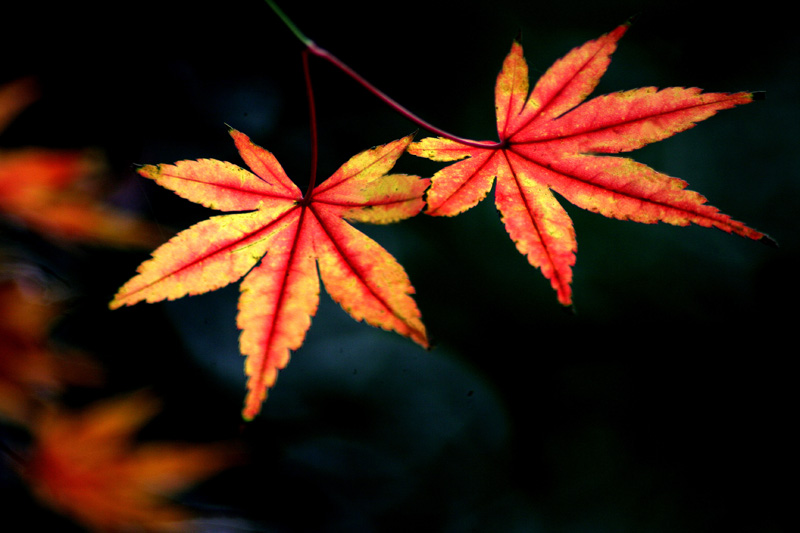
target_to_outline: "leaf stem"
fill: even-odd
[[[310,74],[308,55],[309,57],[308,49],[302,51],[303,68],[308,98],[310,125],[311,147],[311,167],[310,178],[307,192],[304,198],[304,202],[309,202],[314,188],[317,174],[318,150],[318,138],[316,114],[316,110]]]
[[[265,0],[270,7],[293,33],[297,38],[307,46],[308,46],[313,42],[307,37],[306,37],[284,12],[280,9],[274,1],[270,0]]]
[[[417,125],[439,136],[470,146],[478,148],[498,148],[503,146],[503,142],[485,141],[477,141],[456,136],[429,123],[416,115],[387,95],[369,82],[347,65],[325,49],[319,46],[301,32],[297,27],[277,6],[272,0],[264,0],[307,48],[310,53],[329,62],[354,80],[396,112]]]

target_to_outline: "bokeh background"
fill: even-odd
[[[513,39],[520,34],[533,80],[570,49],[636,16],[595,94],[646,86],[697,86],[709,91],[766,90],[766,100],[723,112],[694,128],[631,155],[661,171],[682,178],[724,212],[770,235],[781,245],[776,249],[710,229],[620,222],[564,205],[574,220],[579,246],[574,285],[575,313],[562,310],[546,280],[516,252],[490,199],[457,218],[420,217],[389,227],[363,227],[406,266],[435,348],[427,353],[406,339],[355,322],[324,295],[305,344],[279,378],[259,418],[245,426],[238,415],[245,390],[235,324],[237,286],[177,301],[108,311],[107,303],[151,250],[120,250],[51,242],[23,228],[3,225],[1,242],[70,293],[67,310],[53,331],[54,338],[92,353],[109,372],[104,388],[68,391],[64,400],[78,406],[113,394],[147,387],[164,400],[165,411],[144,430],[143,438],[197,441],[233,439],[247,444],[251,460],[204,483],[183,500],[206,516],[192,526],[197,531],[336,532],[430,531],[453,532],[786,532],[794,514],[796,382],[792,361],[796,356],[798,240],[799,37],[786,10],[768,1],[742,7],[712,2],[563,1],[289,2],[281,6],[306,34],[424,119],[463,137],[495,139],[492,87]],[[310,174],[308,113],[298,41],[261,0],[209,3],[147,0],[126,4],[32,3],[14,6],[2,15],[0,83],[30,74],[39,78],[43,95],[0,136],[3,147],[96,148],[106,156],[114,186],[108,200],[163,226],[164,238],[212,214],[137,176],[134,165],[210,157],[241,164],[225,125],[234,126],[274,153],[302,189]],[[319,122],[320,180],[360,150],[404,136],[417,129],[329,64],[311,59]],[[82,531],[32,499],[11,471],[2,466],[3,531]],[[406,156],[395,169],[429,176],[442,165]]]

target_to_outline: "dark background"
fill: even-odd
[[[687,182],[722,211],[770,235],[781,245],[777,249],[710,229],[620,222],[564,205],[574,220],[579,246],[574,284],[575,313],[564,312],[546,280],[516,252],[490,199],[454,219],[419,217],[390,227],[363,227],[406,266],[435,349],[427,353],[406,339],[354,322],[324,295],[304,345],[280,376],[260,417],[245,427],[238,415],[245,390],[235,324],[237,285],[180,301],[107,311],[107,303],[150,251],[117,251],[99,247],[56,245],[19,229],[4,229],[3,241],[48,271],[74,294],[54,336],[93,353],[110,371],[103,389],[73,391],[64,400],[78,404],[147,386],[164,399],[165,409],[142,437],[173,440],[240,439],[250,449],[251,461],[200,486],[184,500],[212,517],[193,526],[197,531],[688,532],[738,531],[779,532],[788,530],[796,444],[788,428],[796,423],[794,371],[798,253],[798,36],[787,12],[767,1],[741,7],[693,2],[431,1],[413,3],[282,2],[285,11],[307,35],[421,117],[464,138],[494,139],[493,87],[503,59],[520,31],[533,81],[567,51],[637,15],[595,94],[646,86],[697,86],[709,91],[766,90],[766,100],[723,112],[695,128],[631,154],[634,158]],[[2,146],[97,147],[106,154],[116,189],[110,200],[164,226],[165,237],[212,214],[137,176],[134,165],[207,157],[242,164],[226,131],[229,123],[275,154],[302,189],[309,175],[308,112],[300,59],[301,44],[262,1],[240,0],[212,3],[146,1],[120,4],[30,3],[3,14],[1,82],[35,74],[43,86],[43,96],[0,136]],[[329,64],[311,59],[318,108],[321,180],[361,150],[399,138],[417,129]],[[35,503],[10,473],[2,474],[2,494],[11,531],[71,527]],[[406,156],[395,170],[429,176],[442,165]]]

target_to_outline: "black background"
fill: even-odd
[[[772,236],[781,246],[776,249],[708,228],[622,223],[563,204],[575,222],[579,248],[574,283],[575,314],[563,311],[547,281],[516,252],[490,199],[456,218],[418,217],[391,227],[364,227],[406,267],[435,348],[427,353],[406,339],[356,323],[324,295],[306,341],[278,380],[259,418],[244,427],[239,414],[244,388],[235,322],[237,285],[180,301],[107,311],[107,302],[150,252],[57,245],[16,228],[4,230],[3,243],[49,271],[75,295],[53,335],[93,353],[110,371],[104,389],[73,391],[64,400],[76,405],[147,386],[165,400],[165,409],[141,437],[171,440],[242,440],[252,459],[201,486],[184,501],[212,517],[191,527],[203,531],[691,532],[788,530],[796,444],[788,431],[795,417],[794,371],[798,253],[798,37],[787,13],[767,1],[741,8],[696,2],[449,2],[283,2],[283,8],[304,32],[423,119],[466,138],[495,139],[492,88],[513,39],[520,33],[533,80],[569,50],[636,16],[595,94],[646,86],[697,86],[709,91],[766,90],[766,100],[723,112],[691,130],[633,153],[632,157],[687,182],[722,211]],[[107,156],[116,190],[111,200],[163,225],[165,237],[212,214],[137,176],[134,165],[207,157],[241,163],[226,129],[228,123],[274,153],[302,189],[309,176],[308,111],[300,58],[301,44],[262,1],[240,0],[212,3],[147,1],[121,4],[27,3],[3,15],[1,82],[35,74],[44,94],[0,136],[3,147],[99,148]],[[320,180],[362,149],[402,137],[418,129],[327,63],[311,59],[319,122]],[[3,472],[1,490],[11,531],[72,527],[36,503],[11,473]],[[404,155],[395,170],[429,176],[442,165]]]

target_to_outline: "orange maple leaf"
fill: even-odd
[[[600,96],[578,106],[591,93],[606,70],[617,42],[627,30],[628,24],[572,50],[548,69],[529,94],[528,70],[520,43],[514,42],[496,82],[495,96],[498,142],[426,138],[409,146],[409,153],[438,161],[458,161],[438,171],[432,178],[425,213],[436,216],[454,216],[474,206],[488,194],[496,177],[495,201],[509,235],[520,252],[549,279],[562,305],[572,304],[571,281],[577,246],[571,219],[551,191],[555,191],[575,205],[614,218],[646,223],[665,222],[676,225],[694,224],[717,228],[756,240],[769,238],[717,211],[700,194],[685,189],[686,183],[628,158],[603,155],[633,150],[683,131],[723,109],[752,102],[753,93],[703,93],[698,88],[643,88]]]
[[[21,470],[33,493],[45,504],[94,531],[106,533],[128,531],[158,532],[180,530],[180,521],[192,516],[188,510],[170,501],[169,497],[215,474],[239,461],[238,453],[232,446],[221,444],[198,444],[167,442],[136,443],[133,436],[158,410],[157,402],[149,395],[140,393],[104,401],[76,413],[51,406],[32,429],[35,445]]]
[[[318,305],[320,276],[328,293],[355,319],[404,335],[425,347],[429,346],[421,315],[411,295],[414,291],[404,270],[385,249],[346,222],[391,223],[417,214],[425,204],[422,198],[429,181],[412,175],[387,174],[411,141],[411,136],[362,152],[351,159],[304,197],[271,153],[252,143],[246,135],[231,129],[236,146],[252,173],[231,163],[208,159],[142,167],[140,173],[187,199],[217,210],[239,212],[210,218],[182,232],[152,253],[153,257],[138,268],[139,274],[123,285],[109,306],[113,309],[143,301],[153,302],[207,292],[237,281],[243,276],[238,317],[241,353],[247,357],[245,371],[249,377],[243,417],[250,420],[258,413],[268,391],[289,359],[290,351],[300,348]]]
[[[141,220],[137,217],[103,203],[100,192],[93,181],[103,168],[103,163],[96,153],[90,150],[58,150],[30,147],[10,150],[0,150],[0,215],[43,234],[57,239],[124,246],[154,246],[162,241],[158,228]],[[0,131],[25,108],[37,99],[38,91],[35,82],[28,77],[0,86]]]

